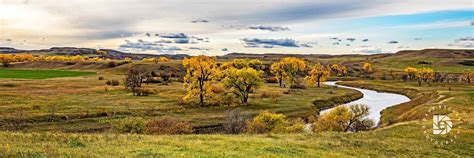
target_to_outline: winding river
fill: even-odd
[[[353,101],[349,103],[345,104],[345,106],[356,104],[363,104],[368,105],[369,109],[369,113],[368,118],[374,120],[374,121],[376,125],[379,123],[381,115],[381,111],[389,107],[410,101],[411,100],[407,97],[403,95],[391,93],[379,92],[372,90],[357,88],[347,86],[337,85],[336,82],[325,82],[326,85],[335,86],[343,88],[353,89],[359,91],[363,94],[363,98]],[[325,113],[332,109],[333,108],[329,109],[328,109],[321,111],[321,114]]]

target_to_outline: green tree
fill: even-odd
[[[256,69],[250,68],[244,68],[240,69],[234,68],[229,68],[231,69],[226,69],[223,74],[224,78],[221,82],[225,87],[234,89],[233,90],[235,95],[240,98],[243,104],[247,104],[250,92],[255,89],[262,84],[263,84],[263,81],[260,76],[263,72],[255,70]]]

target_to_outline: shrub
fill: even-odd
[[[288,124],[288,120],[287,120],[285,115],[281,114],[278,114],[266,111],[263,111],[251,121],[247,123],[247,131],[251,133],[257,133],[257,134],[273,132],[274,133],[278,132],[278,130],[282,129],[284,126]]]
[[[275,77],[270,77],[266,79],[266,82],[269,83],[278,83],[278,79]]]
[[[112,68],[117,66],[117,63],[114,61],[110,61],[106,64],[110,67],[112,67]]]
[[[374,125],[373,120],[365,118],[369,113],[369,109],[367,105],[361,105],[358,104],[354,105],[350,105],[349,107],[343,106],[339,106],[324,114],[314,123],[316,131],[345,131],[343,132],[352,131],[363,131],[371,129]]]
[[[189,134],[193,132],[193,130],[192,125],[188,122],[168,117],[164,117],[166,118],[150,120],[146,124],[146,133],[149,134]]]
[[[274,102],[277,102],[279,97],[280,97],[280,93],[275,91],[263,91],[260,97],[262,98],[260,99],[267,98],[272,98],[270,99]]]
[[[238,134],[244,132],[245,128],[246,128],[245,119],[242,115],[241,110],[241,109],[236,108],[238,109],[233,109],[228,111],[226,114],[223,126],[226,133],[231,134]]]
[[[104,80],[104,76],[103,78],[102,76],[97,79],[99,80]]]
[[[147,96],[151,94],[155,94],[155,90],[147,88],[139,88],[136,93],[137,96]]]
[[[143,118],[137,117],[128,117],[130,118],[119,119],[121,120],[110,121],[111,124],[113,128],[116,132],[123,133],[134,133],[139,134],[144,132],[145,130],[145,121]]]
[[[104,83],[107,85],[111,85],[112,83],[112,81],[108,80]]]
[[[119,81],[117,80],[112,80],[111,83],[112,86],[118,86],[119,85]]]

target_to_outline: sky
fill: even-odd
[[[220,55],[237,52],[241,53],[330,54],[360,54],[393,53],[399,50],[437,48],[466,49],[474,49],[474,0],[389,0],[385,1],[361,0],[194,0],[46,0],[0,0],[0,47],[13,47],[19,49],[41,49],[53,47],[83,47],[100,49],[105,48],[134,53],[163,54]]]

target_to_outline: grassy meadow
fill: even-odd
[[[100,64],[79,65],[47,64],[38,62],[15,64],[10,68],[0,69],[0,154],[7,156],[37,157],[48,156],[170,157],[361,157],[474,157],[474,84],[462,83],[433,83],[420,86],[415,81],[389,80],[376,78],[370,79],[360,78],[357,74],[337,83],[344,85],[407,95],[412,101],[388,108],[383,111],[380,127],[367,132],[326,132],[287,134],[250,134],[228,135],[218,131],[211,134],[196,133],[185,135],[164,135],[118,134],[113,131],[107,121],[131,117],[141,117],[148,119],[171,117],[188,121],[195,127],[221,125],[226,113],[229,109],[240,108],[247,119],[251,118],[264,110],[284,114],[291,118],[311,115],[314,111],[314,100],[329,100],[333,98],[358,95],[359,91],[329,86],[309,86],[305,89],[296,89],[287,94],[288,88],[280,88],[277,83],[265,83],[250,95],[249,104],[245,106],[234,105],[203,107],[194,107],[181,104],[181,98],[187,94],[183,83],[177,81],[166,84],[152,83],[143,86],[156,92],[148,96],[135,96],[124,90],[123,80],[126,72],[132,67],[145,67],[152,70],[167,71],[182,71],[180,60],[173,61],[156,64],[137,61],[111,68]],[[446,105],[456,110],[462,120],[454,125],[463,127],[455,130],[458,135],[454,143],[443,146],[436,145],[425,138],[422,126],[431,126],[430,122],[420,121],[431,106]],[[391,69],[400,73],[404,67],[416,64],[419,59],[374,58],[369,60],[373,63],[376,76]],[[429,66],[440,72],[457,73],[473,67],[454,64],[441,59],[422,59],[436,64]],[[349,57],[339,57],[307,60],[311,65],[316,62],[329,63],[345,63],[355,67],[369,58],[364,56]],[[116,80],[121,83],[117,87],[104,84],[109,80]],[[442,62],[448,65],[437,65]],[[268,94],[279,94],[274,96]]]

